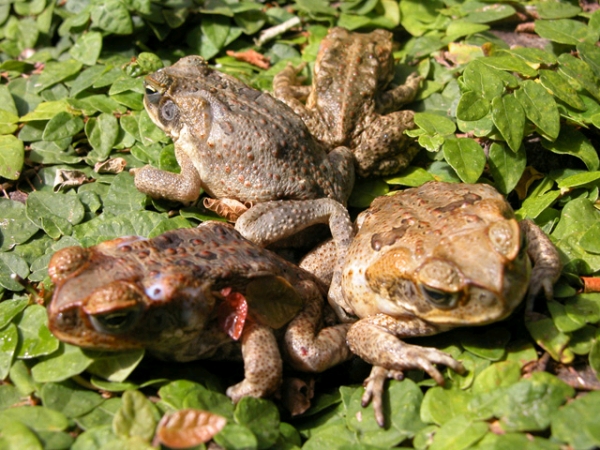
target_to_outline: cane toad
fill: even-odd
[[[229,225],[216,222],[205,222],[197,228],[173,230],[151,239],[130,236],[105,242],[90,248],[68,247],[54,254],[49,265],[49,274],[56,287],[48,310],[50,330],[61,340],[81,347],[102,350],[146,349],[161,359],[183,361],[214,357],[225,358],[242,352],[245,375],[244,380],[226,391],[236,403],[243,396],[267,396],[280,385],[282,370],[281,347],[286,360],[299,370],[318,372],[348,358],[350,353],[344,341],[348,325],[339,325],[321,328],[324,301],[319,282],[310,274],[245,239]]]
[[[457,327],[487,324],[507,317],[520,303],[529,289],[527,309],[532,310],[534,297],[542,290],[549,299],[561,268],[557,251],[546,235],[531,221],[525,220],[518,223],[509,204],[493,187],[483,184],[457,184],[431,182],[422,186],[375,199],[370,208],[359,215],[357,222],[359,230],[348,251],[340,279],[342,296],[335,299],[342,315],[346,314],[360,318],[350,328],[346,339],[352,351],[375,367],[367,380],[364,404],[373,399],[378,421],[383,424],[381,397],[383,381],[389,376],[398,377],[403,369],[422,369],[439,383],[443,383],[443,377],[433,364],[443,364],[458,372],[464,372],[462,364],[440,350],[403,343],[402,338],[432,335]]]
[[[147,76],[145,82],[144,106],[153,122],[174,140],[176,158],[181,168],[181,174],[176,174],[148,166],[133,170],[137,189],[156,198],[165,198],[186,203],[196,200],[202,188],[213,199],[205,204],[234,221],[242,210],[235,227],[247,238],[262,245],[271,243],[316,223],[329,223],[337,243],[347,245],[352,235],[352,226],[344,205],[354,184],[354,160],[351,151],[341,147],[327,154],[323,146],[314,139],[303,122],[290,108],[267,93],[251,88],[239,80],[210,68],[205,60],[198,56],[187,56],[172,65]]]
[[[273,84],[275,96],[290,106],[305,122],[313,134],[331,149],[346,145],[353,151],[357,161],[358,174],[362,176],[391,174],[405,168],[418,151],[418,146],[403,132],[414,127],[413,112],[408,110],[398,111],[401,106],[410,102],[415,98],[421,78],[416,73],[409,76],[404,85],[389,88],[394,76],[394,61],[392,51],[392,33],[379,29],[367,34],[351,32],[343,28],[337,27],[331,29],[320,45],[314,68],[311,86],[300,86],[297,75],[303,66],[295,68],[290,64],[275,77]]]

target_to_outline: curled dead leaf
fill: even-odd
[[[219,415],[207,411],[194,409],[185,409],[165,414],[158,424],[156,438],[159,442],[171,448],[178,449],[192,447],[209,441],[225,426],[227,419]]]
[[[230,222],[234,222],[244,213],[248,210],[250,206],[248,206],[234,199],[216,199],[205,197],[203,200],[203,206],[207,209],[213,211]]]
[[[128,163],[124,158],[119,157],[115,158],[111,158],[105,161],[96,163],[93,169],[98,173],[108,173],[117,174],[123,171]]]
[[[586,293],[595,293],[600,292],[600,277],[583,277],[582,275],[581,280],[583,281],[584,287],[583,292]]]
[[[229,50],[226,52],[228,56],[231,56],[238,60],[242,61],[247,62],[255,66],[267,70],[270,66],[270,58],[251,49],[246,51],[240,52],[236,52]]]

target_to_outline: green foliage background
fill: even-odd
[[[401,445],[422,449],[589,448],[600,446],[597,418],[600,413],[600,395],[596,392],[580,395],[568,370],[577,371],[587,388],[598,386],[600,293],[581,293],[581,276],[592,276],[600,270],[599,158],[600,96],[600,11],[567,1],[351,0],[332,3],[322,0],[262,3],[249,1],[52,0],[4,1],[0,2],[0,171],[4,192],[0,207],[0,377],[0,448],[63,449],[150,448],[156,424],[163,412],[191,407],[211,410],[228,418],[228,425],[214,440],[224,448],[385,448]],[[553,300],[538,307],[537,320],[524,323],[521,312],[497,326],[451,332],[422,342],[449,352],[470,370],[464,377],[447,370],[445,389],[415,372],[402,382],[391,382],[385,398],[389,422],[383,430],[375,424],[372,409],[359,406],[363,388],[356,384],[319,390],[310,411],[302,418],[289,418],[269,400],[245,399],[234,407],[223,393],[224,387],[207,361],[159,379],[151,366],[139,365],[144,353],[102,354],[59,343],[48,331],[43,295],[51,289],[46,268],[54,251],[70,245],[90,245],[122,235],[155,236],[169,229],[192,226],[211,216],[196,207],[174,210],[175,205],[153,201],[135,190],[130,173],[105,171],[104,161],[129,169],[149,163],[163,169],[178,170],[170,140],[152,124],[142,105],[143,76],[188,54],[200,54],[225,71],[261,89],[270,90],[272,78],[287,62],[311,64],[328,27],[336,25],[359,31],[380,27],[395,31],[398,82],[416,68],[426,79],[413,108],[417,127],[409,133],[425,148],[406,171],[390,178],[358,181],[350,201],[353,208],[365,208],[374,197],[404,186],[416,186],[430,180],[492,183],[511,200],[519,217],[534,219],[558,245],[565,266]],[[542,40],[540,47],[510,47],[505,40],[520,21]],[[225,54],[226,50],[242,51],[253,48],[270,58],[271,68],[264,71]],[[261,30],[298,18],[296,28],[257,44]]]

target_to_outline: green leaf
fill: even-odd
[[[254,449],[258,448],[258,442],[255,436],[247,427],[233,423],[227,423],[225,426],[214,438],[215,443],[224,448],[229,449]]]
[[[458,416],[444,424],[437,432],[434,437],[433,442],[429,448],[431,450],[453,449],[460,450],[468,448],[482,438],[488,431],[488,424],[484,422],[469,419],[464,416]]]
[[[551,92],[550,93],[570,106],[578,110],[585,110],[585,105],[575,90],[569,84],[565,78],[555,71],[544,69],[539,71],[540,76],[539,78],[542,85]]]
[[[348,201],[349,206],[367,208],[376,197],[387,194],[389,191],[389,185],[380,179],[372,178],[364,180],[358,180],[355,185]]]
[[[82,65],[80,62],[73,59],[59,62],[49,62],[46,64],[42,73],[39,77],[35,86],[35,92],[38,93],[72,76],[80,72]]]
[[[0,134],[4,135],[13,133],[18,129],[17,123],[19,119],[17,115],[10,112],[6,111],[0,109]]]
[[[495,415],[500,418],[501,427],[507,431],[536,431],[545,429],[550,423],[558,408],[574,395],[574,389],[556,377],[546,372],[536,372],[530,378],[522,380],[508,387],[495,407]]]
[[[461,37],[470,35],[488,30],[490,27],[487,25],[480,24],[462,20],[458,20],[456,21],[452,21],[448,26],[446,30],[446,34],[448,37],[448,39],[453,41]]]
[[[19,178],[24,164],[24,143],[12,135],[2,135],[0,138],[0,176],[11,180],[15,180]]]
[[[522,107],[513,94],[497,97],[492,100],[492,120],[511,149],[515,152],[519,150],[524,136],[525,114]]]
[[[65,98],[61,100],[44,102],[37,105],[34,110],[19,119],[21,122],[25,122],[43,120],[49,120],[53,118],[58,113],[63,111],[67,111],[68,107],[68,103]]]
[[[521,58],[506,50],[498,50],[491,56],[478,59],[485,65],[504,71],[516,72],[526,77],[535,77],[538,71],[534,69]]]
[[[11,299],[3,300],[0,304],[0,328],[3,328],[8,325],[11,320],[18,314],[25,309],[29,302],[29,300],[25,298],[15,298]]]
[[[29,274],[29,267],[26,261],[20,256],[14,253],[4,253],[0,253],[0,285],[6,289],[18,292],[24,289],[23,285],[16,280],[20,279],[25,280]]]
[[[36,191],[29,194],[26,204],[26,209],[27,217],[37,226],[45,231],[48,235],[54,239],[58,239],[61,235],[70,235],[72,231],[72,225],[77,224],[83,220],[85,214],[85,210],[78,197],[73,195],[66,195],[41,191]]]
[[[212,43],[216,50],[220,50],[225,44],[231,26],[229,18],[221,15],[211,15],[209,16],[204,16],[201,25],[202,34]]]
[[[595,45],[591,43],[587,42],[583,42],[577,45],[577,50],[582,60],[587,63],[594,73],[597,78],[600,78],[600,49]]]
[[[0,85],[0,110],[9,113],[13,115],[18,116],[18,111],[15,105],[15,102],[7,86],[3,84],[4,85]]]
[[[128,390],[123,393],[121,407],[114,417],[113,424],[113,430],[116,435],[124,437],[130,437],[137,436],[147,441],[152,439],[157,422],[152,404],[141,392],[133,390]]]
[[[575,318],[575,320],[566,313],[564,305],[560,303],[553,300],[546,302],[554,323],[557,329],[561,332],[565,333],[569,333],[577,330],[585,326],[586,322],[579,318]]]
[[[600,101],[600,83],[587,63],[567,53],[562,53],[558,58],[559,65],[558,69],[560,73],[564,75],[569,79],[573,80],[576,84],[581,86],[599,101]]]
[[[102,113],[96,118],[90,118],[87,123],[85,129],[87,135],[90,143],[94,150],[88,154],[88,159],[95,162],[102,161],[108,157],[117,140],[119,132],[119,125],[117,119],[110,113]]]
[[[536,5],[538,14],[541,19],[554,19],[567,18],[572,17],[577,15],[581,12],[581,8],[575,5],[566,3],[556,2],[543,2]]]
[[[535,31],[540,37],[548,39],[555,42],[571,45],[576,45],[586,37],[587,31],[586,25],[580,21],[569,19],[559,19],[555,20],[535,20]]]
[[[552,320],[548,318],[544,318],[534,321],[527,321],[526,326],[536,343],[544,349],[557,361],[567,364],[573,361],[574,355],[566,347],[569,340],[569,336],[559,331]]]
[[[16,318],[15,322],[18,328],[19,336],[19,344],[17,350],[16,357],[23,359],[27,359],[50,354],[56,351],[59,346],[59,342],[49,331],[47,325],[48,320],[45,308],[38,304],[32,305],[25,309],[21,315]]]
[[[552,96],[539,84],[531,80],[527,80],[523,82],[521,89],[516,90],[514,94],[516,98],[521,104],[528,119],[536,125],[542,134],[547,140],[554,141],[558,136],[560,131],[559,114],[556,104]]]
[[[93,358],[92,364],[87,367],[88,372],[92,373],[112,382],[121,382],[127,379],[131,372],[136,368],[143,358],[144,354],[144,350],[133,350],[133,351],[114,353],[115,352],[99,352],[99,353],[88,351],[87,355]]]
[[[387,385],[383,395],[383,406],[386,424],[384,428],[379,427],[375,419],[373,405],[363,407],[361,400],[363,393],[362,387],[355,390],[347,403],[346,423],[349,429],[359,436],[361,443],[384,448],[388,448],[396,445],[408,438],[412,437],[425,426],[420,417],[419,412],[423,398],[422,390],[411,380],[407,379],[400,382],[392,381]]]
[[[41,389],[41,398],[44,406],[53,410],[60,412],[69,418],[75,418],[88,413],[100,405],[105,401],[100,394],[81,387],[70,381],[66,381],[61,383],[45,383]]]
[[[428,172],[424,169],[420,167],[409,166],[408,168],[404,170],[401,174],[390,178],[386,178],[385,182],[392,185],[402,185],[406,186],[415,187],[419,186],[429,181],[433,181],[435,178]]]
[[[110,428],[115,415],[121,406],[121,397],[114,397],[106,400],[86,414],[76,417],[76,422],[83,430],[94,429],[101,427],[107,426]],[[90,447],[86,447],[87,450]]]
[[[483,97],[479,93],[471,91],[466,91],[461,97],[457,106],[456,117],[461,120],[468,121],[476,121],[486,116],[490,109],[490,103]]]
[[[84,128],[84,123],[81,117],[73,115],[67,112],[60,112],[52,118],[47,124],[44,130],[42,138],[46,141],[54,141],[74,136],[80,132]]]
[[[133,31],[133,24],[129,13],[123,1],[119,0],[107,0],[103,1],[96,1],[92,2],[91,15],[91,19],[94,26],[106,31],[119,35],[130,35]]]
[[[414,117],[414,121],[416,125],[431,135],[438,134],[443,136],[453,134],[456,129],[456,125],[448,118],[440,115],[429,113],[415,113]]]
[[[546,140],[542,140],[542,146],[551,151],[558,154],[566,154],[577,157],[584,162],[588,169],[593,171],[598,170],[600,163],[596,150],[585,135],[571,127],[563,126],[558,138],[553,143]]]
[[[26,425],[35,431],[61,431],[66,429],[69,424],[68,419],[60,412],[40,406],[19,406],[8,410],[0,411],[0,417],[4,420],[17,420]]]
[[[18,341],[18,335],[16,326],[14,324],[10,324],[5,328],[0,331],[0,378],[4,379],[8,376],[13,360]]]
[[[480,145],[472,139],[468,138],[459,138],[457,139],[448,139],[444,142],[443,149],[444,157],[456,172],[463,182],[470,183],[476,183],[483,172],[486,160],[485,155]]]
[[[504,328],[495,327],[488,328],[481,332],[472,330],[466,331],[462,334],[460,342],[464,349],[480,357],[493,361],[497,361],[504,357],[506,346],[510,339],[510,333]]]
[[[442,425],[451,420],[463,416],[468,413],[468,405],[472,397],[470,393],[465,391],[454,389],[445,389],[439,386],[435,386],[427,390],[424,397],[420,412],[421,420],[426,423],[434,423],[438,425]]]
[[[495,184],[499,191],[506,195],[513,190],[521,178],[526,166],[526,154],[522,147],[516,152],[507,149],[503,143],[494,142],[489,149],[489,164],[490,170],[494,178]]]
[[[6,251],[11,249],[15,246],[24,243],[29,239],[40,229],[25,217],[25,205],[19,202],[2,198],[0,200],[0,216],[2,219],[0,222],[0,251]]]
[[[25,425],[16,420],[5,417],[0,424],[0,447],[10,449],[44,450],[43,449],[42,445],[33,432]]]
[[[504,91],[504,84],[499,75],[499,71],[482,63],[480,58],[468,64],[463,73],[463,81],[467,90],[478,93],[487,100],[490,101],[497,97],[501,96]]]
[[[57,352],[46,358],[43,358],[39,363],[32,367],[31,371],[34,381],[41,383],[56,382],[63,381],[73,376],[78,375],[84,371],[92,363],[92,359],[83,352],[81,348],[65,343],[61,343]]]
[[[569,444],[572,448],[583,449],[589,449],[600,446],[600,435],[597,428],[596,414],[600,412],[600,392],[596,391],[584,395],[574,400],[560,409],[554,416],[552,420],[551,427],[553,437]]]
[[[102,49],[102,33],[91,31],[80,36],[68,52],[73,58],[80,62],[89,66],[94,66],[96,63]]]
[[[270,401],[258,398],[248,397],[243,397],[236,406],[234,413],[234,417],[237,423],[246,427],[251,430],[257,440],[257,449],[264,449],[271,448],[279,436],[279,412],[276,406]]]
[[[146,195],[140,192],[135,188],[134,177],[128,173],[123,172],[117,175],[114,179],[105,198],[103,199],[104,205],[104,210],[113,214],[117,215],[133,211],[138,211],[143,210],[146,204]]]
[[[471,1],[463,4],[462,8],[462,12],[467,14],[464,20],[475,23],[487,23],[497,21],[512,16],[516,12],[514,8],[507,4],[492,4],[485,2]]]
[[[500,388],[509,386],[519,381],[521,377],[521,365],[515,361],[501,361],[491,365],[482,371],[475,379],[472,388],[473,394],[482,394],[495,391]]]

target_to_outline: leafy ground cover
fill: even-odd
[[[589,448],[600,446],[600,398],[596,373],[600,368],[600,297],[593,278],[600,269],[599,159],[600,97],[600,14],[592,4],[563,1],[489,1],[345,0],[335,3],[313,0],[264,4],[250,1],[132,0],[31,0],[0,3],[0,172],[4,194],[0,201],[0,379],[0,447],[61,449],[152,448],[157,421],[166,413],[192,407],[212,411],[228,419],[214,441],[225,448],[385,448],[401,445],[420,449]],[[538,305],[535,320],[524,322],[521,311],[502,323],[479,329],[458,330],[422,341],[446,350],[470,369],[464,377],[447,370],[444,389],[415,371],[404,382],[391,381],[384,402],[389,421],[383,430],[375,424],[372,409],[359,406],[365,367],[349,366],[319,380],[312,408],[301,418],[291,418],[270,400],[245,399],[234,407],[222,392],[226,384],[217,364],[203,362],[167,368],[137,352],[114,354],[88,352],[59,342],[48,332],[44,301],[51,289],[46,269],[53,251],[71,245],[90,245],[122,235],[155,236],[169,229],[192,226],[209,217],[203,209],[153,201],[135,190],[129,169],[149,163],[166,170],[178,170],[170,140],[152,124],[142,105],[142,76],[187,54],[201,54],[222,70],[269,91],[272,78],[286,63],[314,62],[319,42],[333,24],[361,31],[380,26],[395,31],[398,82],[416,68],[426,79],[415,104],[417,127],[409,133],[424,147],[409,169],[394,177],[359,181],[352,195],[351,207],[364,209],[375,196],[433,179],[460,182],[488,181],[509,197],[519,216],[533,219],[550,235],[560,251],[565,266],[553,301]],[[270,58],[270,67],[262,69],[234,55],[252,49]],[[260,31],[295,19],[294,29],[265,36]]]

